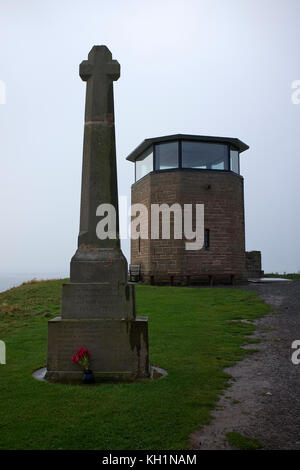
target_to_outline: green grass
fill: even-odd
[[[120,385],[110,384],[89,387],[45,383],[34,380],[31,376],[33,370],[46,364],[47,316],[53,317],[59,313],[62,280],[29,283],[0,294],[0,338],[6,342],[7,352],[7,365],[0,365],[0,449],[145,449],[149,450],[182,449],[187,447],[190,432],[209,422],[218,397],[228,385],[228,376],[222,369],[243,358],[247,351],[241,348],[254,329],[253,324],[231,320],[246,319],[253,320],[266,313],[270,309],[253,292],[220,288],[192,288],[137,286],[137,309],[139,314],[149,316],[150,351],[151,363],[167,369],[169,376],[159,380]]]
[[[300,273],[285,273],[281,274],[275,273],[267,273],[269,274],[264,274],[263,278],[264,277],[273,278],[281,278],[290,279],[295,281],[296,280],[300,280]]]
[[[226,435],[227,440],[230,445],[240,450],[257,450],[262,448],[262,442],[257,439],[244,436],[238,432],[227,432]]]

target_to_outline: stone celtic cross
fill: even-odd
[[[48,350],[46,379],[52,381],[76,383],[82,381],[82,373],[71,360],[72,355],[81,347],[87,348],[91,358],[90,366],[97,381],[126,381],[149,377],[150,373],[148,341],[148,322],[146,317],[136,317],[135,304],[134,285],[128,283],[128,272],[127,261],[121,250],[118,235],[118,198],[115,141],[113,90],[113,81],[119,79],[120,69],[118,62],[113,60],[110,52],[106,46],[94,46],[88,55],[88,59],[80,64],[80,77],[87,82],[82,175],[80,226],[78,241],[78,248],[71,261],[70,272],[70,282],[63,285],[61,316],[49,321],[48,334]],[[116,238],[98,239],[96,229],[99,218],[97,208],[102,204],[111,204],[115,208],[117,221]]]
[[[88,60],[83,61],[80,65],[80,69],[79,74],[83,81],[87,81],[85,119],[86,123],[92,122],[114,123],[113,82],[119,79],[120,75],[120,65],[116,60],[112,60],[112,54],[106,46],[94,46],[91,50],[88,56]]]
[[[119,247],[118,232],[119,234],[116,160],[114,118],[113,82],[120,78],[120,65],[116,60],[112,60],[112,54],[106,46],[94,46],[88,56],[88,60],[81,62],[79,72],[81,79],[87,82],[86,91],[85,120],[83,158],[80,228],[78,247],[84,250],[88,247],[108,248]],[[111,204],[115,207],[117,219],[116,224],[117,239],[111,239],[99,240],[96,235],[96,227],[99,219],[96,215],[97,207],[102,204]]]

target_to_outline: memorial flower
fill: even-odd
[[[89,363],[90,355],[87,349],[82,347],[82,349],[81,347],[73,357],[72,355],[72,362],[80,365],[85,370],[89,369]]]

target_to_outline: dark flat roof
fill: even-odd
[[[146,139],[133,150],[126,158],[128,160],[134,162],[148,147],[154,143],[180,139],[183,140],[187,140],[200,141],[220,143],[230,143],[237,147],[240,153],[246,150],[250,147],[249,146],[237,138],[227,137],[205,136],[199,135],[177,134],[172,135],[150,138]]]

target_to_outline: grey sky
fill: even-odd
[[[121,77],[114,85],[119,188],[120,195],[130,195],[130,185],[133,181],[133,165],[124,159],[144,138],[175,133],[233,136],[245,141],[251,148],[241,156],[241,171],[245,179],[246,248],[262,250],[264,271],[300,271],[299,136],[300,106],[291,103],[292,82],[300,78],[300,2],[296,0],[109,0],[35,0],[0,0],[0,79],[6,83],[6,104],[0,104],[1,217],[0,272],[68,272],[70,259],[76,248],[78,234],[85,86],[78,74],[78,66],[94,44],[106,44],[121,65]],[[128,258],[129,242],[123,242],[123,250]]]

